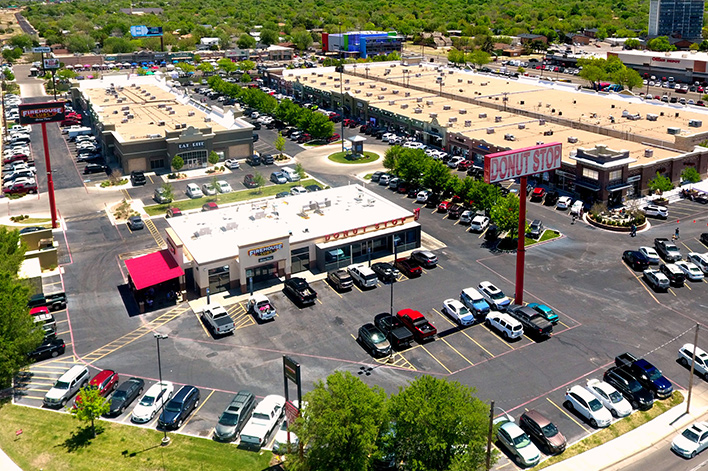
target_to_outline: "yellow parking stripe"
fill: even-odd
[[[587,433],[589,433],[589,430],[587,429],[582,425],[572,416],[563,408],[559,406],[555,403],[549,398],[547,397],[548,402],[551,404],[563,413],[571,420],[582,429]]]
[[[198,323],[203,329],[208,338],[210,336],[209,332],[204,323],[202,320],[201,315],[200,315],[195,312],[194,313],[194,314],[197,319]]]
[[[443,338],[441,340],[447,345],[455,352],[470,364],[474,366],[474,363],[472,362],[468,359],[461,353],[448,342]]]
[[[201,403],[192,413],[185,423],[182,426],[179,431],[185,430],[184,429],[194,416],[196,416],[199,411],[208,400],[214,394],[215,390],[212,390],[210,394]]]
[[[450,370],[431,353],[422,345],[419,346],[427,353],[436,361],[450,374],[452,373],[451,370]]]
[[[492,329],[483,324],[479,324],[481,325],[496,338],[503,343],[508,347],[511,349],[515,349],[511,345],[506,342],[503,338]]]
[[[145,227],[147,228],[155,241],[158,247],[161,248],[166,247],[166,243],[151,219],[145,219],[144,222]]]

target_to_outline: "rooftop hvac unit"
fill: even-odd
[[[436,113],[429,113],[429,117],[432,118],[430,119],[437,118],[438,114]]]
[[[211,122],[211,117],[205,117],[204,120],[204,122]]]
[[[426,105],[429,106],[433,106],[434,103],[433,100],[426,100]]]
[[[345,79],[344,82],[345,84],[349,84],[350,83],[350,79]]]
[[[365,97],[371,97],[372,95],[372,93],[371,92],[367,92],[365,95],[367,96]]]
[[[331,80],[333,78],[330,74],[330,76],[326,77]]]
[[[468,84],[473,84],[473,80],[469,79],[467,81]]]
[[[320,83],[321,86],[326,86],[327,84],[327,82],[325,81],[323,81],[321,82]]]
[[[691,127],[698,128],[702,126],[702,121],[700,120],[693,119],[689,120],[688,126]]]
[[[395,100],[390,100],[389,103],[389,105],[393,105],[391,106],[395,105],[396,101],[395,103]]]
[[[460,109],[459,112],[459,114],[463,115],[467,113],[467,110],[465,109]]]
[[[356,89],[355,88],[354,93],[357,94],[361,93],[361,90],[360,89]]]
[[[457,117],[454,116],[449,118],[449,122],[457,122]]]
[[[364,81],[360,81],[359,84],[361,86],[362,86],[366,83]]]
[[[544,143],[544,141],[537,141],[536,144],[538,146],[543,145]]]
[[[576,143],[578,142],[578,138],[573,136],[569,136],[567,139],[569,143]]]
[[[486,131],[487,134],[493,134],[495,132],[494,128],[487,128]]]
[[[176,112],[174,110],[170,110],[169,113],[169,115],[174,115]]]
[[[526,125],[522,123],[523,124],[518,124],[518,129],[525,129]]]
[[[195,115],[195,112],[193,111],[188,111],[188,116],[190,116],[190,117]]]
[[[415,114],[419,114],[422,113],[422,109],[418,108],[417,108],[414,110]]]
[[[409,105],[404,103],[405,104],[401,104],[401,109],[407,109]]]
[[[124,124],[128,122],[128,120],[126,119],[124,119],[120,122]]]
[[[129,119],[134,119],[134,115],[132,114],[128,114],[127,117]]]
[[[152,139],[160,138],[162,136],[159,134],[150,134],[146,136],[149,138]]]
[[[483,119],[487,117],[487,113],[479,113],[478,116],[478,118]]]
[[[132,82],[131,87],[136,88],[136,87],[139,88],[141,87],[137,87],[137,84],[133,83]]]
[[[167,106],[166,109],[167,111],[172,110],[172,106]]]
[[[495,122],[502,122],[502,116],[495,116]]]
[[[395,89],[396,90],[392,90],[392,93],[395,95],[399,94],[399,90]]]
[[[667,129],[667,133],[671,135],[676,135],[680,134],[681,131],[680,128],[674,127],[670,127]]]
[[[463,81],[463,79],[459,78],[458,79],[458,83],[462,83]]]
[[[384,95],[378,95],[377,98],[378,100],[382,100],[384,99]]]
[[[181,125],[182,129],[186,129],[187,125],[186,123],[181,123]]]
[[[381,90],[382,91],[386,91],[387,89],[387,87],[383,87],[382,85]]]
[[[417,97],[416,100],[417,103],[421,103],[423,100],[423,98],[421,97]]]
[[[376,88],[376,84],[369,84],[369,88],[374,89],[372,88]]]
[[[165,126],[165,121],[159,121],[158,124],[158,126]]]
[[[464,123],[464,126],[467,127],[471,127],[471,122],[470,120],[466,120]]]
[[[410,92],[405,92],[404,95],[406,97],[410,97]]]
[[[131,111],[126,110],[124,112],[123,110],[123,115],[126,116],[131,113],[129,112]]]
[[[515,136],[512,134],[505,134],[504,137],[505,140],[510,141],[515,141]]]
[[[542,126],[546,124],[546,123],[545,119],[540,119],[539,121],[539,125]]]
[[[448,75],[452,75],[454,72],[455,71],[449,70],[448,73]]]
[[[444,105],[443,108],[443,110],[450,110],[451,106],[450,108],[450,105]]]
[[[658,119],[658,115],[654,114],[648,113],[646,117],[647,120],[650,121],[657,121]]]
[[[317,74],[317,77],[323,77],[323,75],[324,74],[321,73]]]
[[[123,102],[124,100],[122,98],[118,98],[120,99],[117,99],[117,103],[119,104]]]
[[[112,114],[118,114],[118,110],[113,110]]]
[[[645,157],[649,158],[653,157],[653,149],[651,149],[647,148],[646,150],[645,148],[644,155]]]
[[[311,74],[312,75],[317,75],[317,72],[316,71],[312,71]]]
[[[158,104],[158,109],[161,109],[166,107],[166,104],[162,103],[163,104]]]
[[[345,92],[346,91],[348,91],[351,89],[349,88],[351,87],[348,86],[344,87]]]
[[[543,135],[546,136],[552,136],[554,134],[553,130],[546,130],[548,131],[544,131]]]

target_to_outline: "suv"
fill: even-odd
[[[475,314],[475,317],[479,317],[486,316],[490,311],[490,306],[481,294],[474,288],[470,287],[462,290],[460,294],[460,300],[469,310]]]
[[[234,397],[231,402],[220,416],[217,424],[214,430],[214,439],[222,441],[231,441],[235,439],[252,413],[255,406],[255,395],[249,391],[239,391]]]
[[[648,216],[664,219],[668,219],[668,211],[666,207],[652,204],[645,206],[644,211],[645,215]]]
[[[58,379],[54,385],[46,394],[43,400],[44,405],[50,407],[63,407],[72,396],[88,383],[90,374],[87,367],[82,365],[75,365],[68,370]]]
[[[694,370],[698,375],[702,376],[708,381],[708,354],[700,348],[693,345],[694,344],[686,343],[678,351],[678,360],[681,365],[687,368],[690,368],[694,353],[694,348],[695,348],[695,357]]]
[[[533,220],[529,226],[529,234],[532,238],[537,239],[542,235],[545,230],[543,223],[539,220]]]
[[[132,171],[130,177],[131,182],[132,186],[145,185],[147,181],[145,176],[143,172],[141,171]]]
[[[245,175],[243,183],[246,188],[256,188],[258,185],[255,180],[255,179],[254,175],[250,174],[246,174],[248,175]]]
[[[359,264],[355,265],[351,265],[347,268],[355,283],[361,288],[372,288],[376,287],[378,280],[375,272],[364,264]]]
[[[613,386],[629,401],[633,408],[643,410],[649,410],[653,405],[654,398],[652,392],[646,389],[628,372],[616,366],[607,370],[603,376],[603,380]]]
[[[347,270],[343,269],[337,269],[339,270],[330,271],[327,276],[330,283],[340,291],[347,290],[351,289],[353,285],[352,277]]]
[[[249,165],[254,166],[259,166],[261,163],[261,159],[259,155],[255,154],[250,154],[246,159],[246,161]]]
[[[411,253],[411,258],[416,261],[422,266],[426,268],[433,268],[438,264],[438,259],[436,255],[431,252],[427,250],[416,250]]]
[[[511,300],[498,288],[489,281],[484,281],[478,284],[478,289],[482,295],[492,308],[504,312],[511,302]]]
[[[523,334],[523,324],[508,314],[499,312],[492,312],[486,316],[485,325],[497,331],[507,340],[520,338]]]
[[[669,279],[671,284],[675,286],[683,286],[685,279],[685,273],[676,265],[672,263],[668,263],[666,264],[660,264],[659,270]]]
[[[199,390],[195,387],[190,385],[185,385],[179,390],[165,406],[158,420],[158,425],[166,429],[170,428],[175,429],[180,428],[187,417],[199,404],[200,394]]]
[[[530,436],[542,445],[549,454],[560,454],[566,449],[566,438],[558,431],[557,427],[544,416],[536,410],[528,410],[522,414],[519,420],[519,426]]]

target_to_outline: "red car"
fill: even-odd
[[[437,211],[443,213],[447,212],[452,203],[449,201],[443,201],[438,205],[437,210]]]
[[[326,140],[330,143],[337,141],[341,139],[340,135],[338,133],[334,133],[334,134]]]
[[[49,310],[47,306],[39,306],[37,307],[31,308],[30,313],[30,315],[34,316],[37,315],[49,314]]]
[[[353,128],[357,126],[357,124],[355,120],[351,119],[344,119],[343,123],[345,127]]]
[[[313,139],[312,138],[308,133],[303,133],[297,140],[298,143],[304,143],[308,142]]]
[[[401,272],[405,274],[409,278],[418,277],[422,275],[422,269],[416,261],[412,259],[408,258],[409,259],[397,259],[395,262],[395,267]]]
[[[23,161],[26,162],[29,160],[29,156],[25,154],[14,154],[14,155],[7,157],[3,158],[3,164],[10,164],[10,163]]]
[[[545,189],[544,189],[540,187],[535,187],[537,188],[534,188],[531,194],[531,201],[539,201],[543,199],[546,193]]]
[[[36,183],[24,182],[17,182],[12,185],[8,187],[3,187],[3,193],[8,194],[28,194],[26,193],[35,194],[39,191]]]
[[[218,209],[218,207],[217,203],[213,202],[209,202],[202,205],[202,212],[214,210]]]
[[[106,397],[117,388],[119,381],[119,376],[114,370],[102,370],[93,377],[90,381],[88,387],[94,389],[98,389],[101,396]],[[81,402],[81,395],[79,392],[75,400],[74,408],[76,408],[76,404]]]
[[[437,333],[436,328],[419,312],[412,309],[404,309],[397,312],[397,316],[405,326],[413,333],[414,337],[419,343],[427,339],[434,337]]]
[[[473,165],[473,162],[470,160],[464,160],[460,162],[459,161],[457,168],[458,171],[466,171],[470,169]]]

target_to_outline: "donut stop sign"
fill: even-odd
[[[485,156],[484,179],[486,183],[491,183],[541,173],[561,167],[561,144],[557,142],[519,149],[490,154]]]

